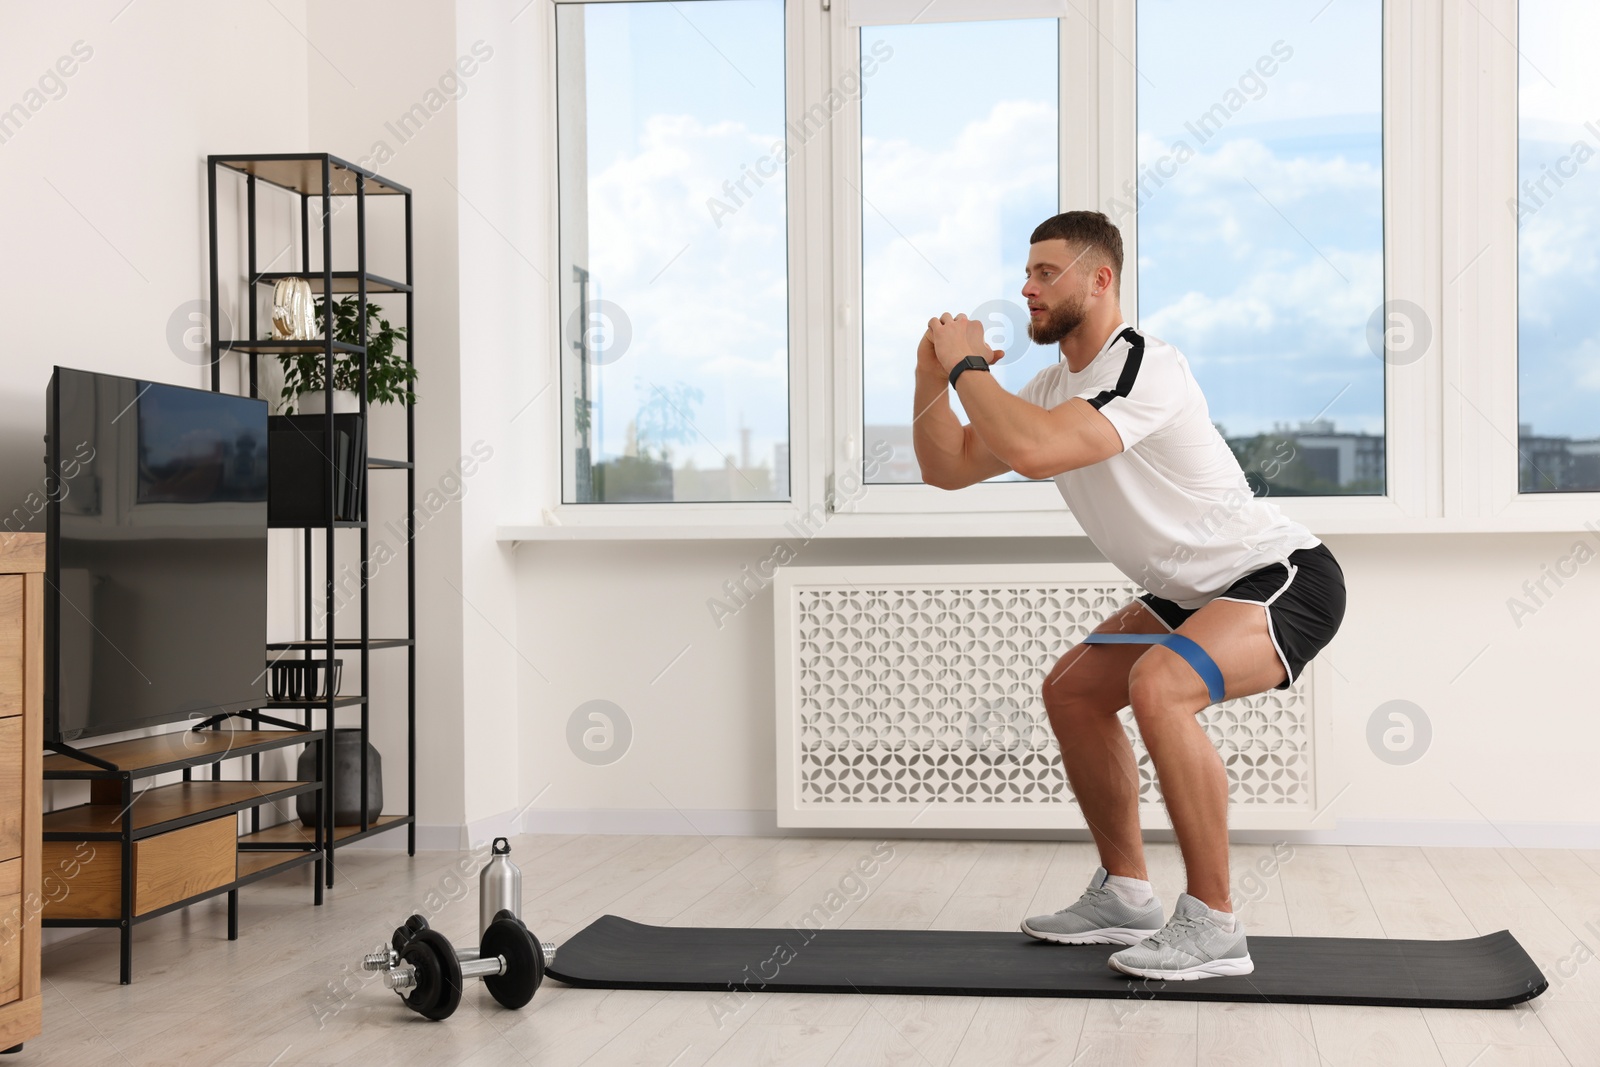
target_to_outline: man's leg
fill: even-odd
[[[1227,824],[1228,781],[1220,756],[1195,717],[1211,703],[1204,681],[1178,653],[1159,645],[1147,649],[1134,665],[1129,680],[1129,697],[1141,736],[1151,756],[1187,871],[1188,893],[1216,911],[1232,912],[1229,882]],[[1287,675],[1272,643],[1267,624],[1267,609],[1260,604],[1214,600],[1197,611],[1175,631],[1197,642],[1222,670],[1228,700],[1261,692],[1280,684]]]
[[[1150,648],[1142,645],[1076,645],[1064,654],[1047,676],[1042,689],[1043,702],[1059,744],[1070,785],[1098,848],[1102,866],[1112,875],[1147,880],[1138,813],[1139,778],[1131,744],[1116,714],[1128,705],[1131,668]],[[1165,633],[1168,629],[1139,601],[1124,606],[1094,629],[1097,633]]]

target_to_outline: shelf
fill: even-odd
[[[247,850],[262,851],[297,846],[312,848],[315,843],[315,829],[303,826],[297,819],[255,832],[239,836],[238,843],[242,858]],[[368,830],[362,831],[359,824],[335,826],[333,836],[335,845],[341,845],[387,830],[409,824],[412,820],[408,815],[384,814],[371,818]]]
[[[116,778],[125,773],[138,777],[154,775],[303,743],[307,740],[305,732],[284,730],[195,730],[191,729],[97,746],[82,750],[116,765],[120,771],[110,771],[65,754],[49,754],[43,759],[44,779]]]
[[[269,529],[294,529],[298,530],[315,529],[324,529],[331,525],[334,529],[360,529],[367,526],[366,521],[356,520],[336,520],[331,523],[319,523],[311,525],[300,525],[270,524]]]
[[[323,193],[322,163],[325,159],[329,165],[329,191],[336,196],[356,195],[357,175],[366,176],[366,195],[402,195],[411,193],[410,189],[363,168],[327,153],[275,153],[249,156],[233,156],[213,155],[208,158],[213,163],[244,174],[253,174],[260,180],[303,195],[320,197]]]
[[[221,237],[237,228],[218,208],[237,209],[246,235],[257,234],[259,192],[263,183],[299,195],[298,242],[291,236],[288,245],[297,254],[271,262],[257,258],[256,240],[251,240],[243,271],[228,267],[229,284],[242,286],[256,300],[262,288],[287,279],[303,280],[319,301],[360,294],[400,315],[399,324],[410,330],[414,297],[412,190],[346,159],[322,152],[208,154],[209,280],[212,292],[222,292]],[[317,640],[310,610],[292,632],[303,637],[266,643],[267,661],[336,654],[364,672],[372,663],[365,653],[407,647],[413,674],[409,697],[385,703],[384,712],[404,713],[409,729],[405,755],[407,783],[395,804],[404,814],[374,814],[369,827],[326,827],[322,850],[316,849],[316,828],[302,829],[298,823],[237,837],[237,870],[241,881],[258,879],[306,862],[326,861],[316,887],[316,903],[322,903],[323,888],[335,884],[334,848],[401,826],[415,826],[416,750],[415,633],[416,575],[406,572],[407,615],[376,614],[362,597],[358,620],[337,627],[338,640]],[[364,503],[353,519],[336,519],[341,510],[318,507],[269,525],[275,529],[300,530],[309,546],[313,531],[322,531],[328,559],[297,560],[295,579],[315,605],[315,564],[333,574],[340,565],[366,567],[374,563],[369,534],[391,516],[368,513]],[[271,340],[271,333],[250,329],[258,338],[218,339],[212,347],[211,389],[222,392],[222,357],[231,351],[240,354],[233,361],[251,373],[251,393],[264,356],[298,357],[298,361],[320,363],[335,352],[348,366],[372,356],[370,337],[366,346],[333,340],[339,335],[296,341]],[[373,273],[367,253],[373,216],[368,215],[368,230],[358,228],[353,240],[334,241],[340,228],[332,217],[349,204],[331,205],[331,197],[399,194],[404,202],[377,210],[384,220],[403,223],[394,240],[404,237],[405,260],[383,264],[392,274]],[[384,457],[370,456],[365,443],[348,469],[320,452],[306,456],[307,470],[320,470],[325,489],[328,479],[348,480],[365,494],[372,471],[404,470],[407,485],[415,479],[415,403],[404,405],[406,438]],[[270,699],[264,694],[242,716],[258,715],[257,724],[290,728],[300,722],[332,728],[341,718],[334,710],[359,708],[362,729],[367,730],[371,700],[367,695],[334,695],[319,699]],[[315,442],[334,419],[311,417],[310,423],[295,426]],[[247,176],[251,197],[240,196],[238,176]],[[330,794],[330,784],[318,781],[311,785],[322,798]],[[92,799],[104,800],[116,796],[98,785]],[[335,535],[332,530],[361,530],[359,539]],[[323,251],[314,270],[311,261],[320,242]],[[274,208],[274,225],[288,221]],[[124,965],[131,949],[124,937]],[[409,526],[409,512],[396,520]],[[388,633],[373,637],[373,626]],[[404,662],[386,665],[404,670]],[[323,819],[333,817],[324,805]]]
[[[270,643],[266,646],[269,651],[291,651],[298,650],[317,651],[326,649],[326,642],[318,640],[298,640]],[[408,647],[414,643],[410,639],[398,638],[369,638],[368,649]],[[335,649],[359,649],[361,645],[360,639],[335,639]]]
[[[261,851],[239,852],[237,859],[237,884],[253,881],[292,869],[315,861],[321,857],[316,851],[296,850],[292,851]]]
[[[322,295],[325,276],[321,271],[306,272],[279,272],[260,274],[256,283],[263,285],[275,285],[279,280],[287,278],[302,278],[307,280],[313,294]],[[368,294],[381,293],[411,293],[411,287],[404,283],[368,272],[366,276]],[[363,273],[359,271],[333,271],[333,292],[337,294],[355,294],[359,292],[358,282]]]
[[[321,789],[319,781],[191,781],[136,791],[132,805],[133,839],[138,840],[263,804]],[[66,841],[90,838],[105,839],[121,835],[122,812],[121,805],[88,803],[46,813],[43,818],[45,840]]]
[[[259,710],[284,709],[288,710],[297,709],[311,709],[326,708],[328,702],[325,698],[317,700],[269,700],[259,706]],[[360,705],[366,703],[366,697],[357,695],[334,696],[333,700],[334,708]]]
[[[324,354],[327,346],[325,340],[320,338],[311,340],[231,339],[220,340],[218,344],[222,351],[238,351],[262,354]],[[361,354],[364,350],[363,346],[335,340],[333,346],[335,352],[349,354]]]

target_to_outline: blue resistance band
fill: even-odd
[[[1198,643],[1183,635],[1175,633],[1156,634],[1102,633],[1091,633],[1083,639],[1083,643],[1106,644],[1141,644],[1164,645],[1184,658],[1206,684],[1211,702],[1218,703],[1224,699],[1225,690],[1222,672],[1215,662]]]

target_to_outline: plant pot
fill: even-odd
[[[334,768],[332,800],[335,826],[359,825],[361,821],[361,730],[354,728],[341,728],[334,731]],[[368,775],[366,785],[368,820],[375,820],[382,811],[383,800],[381,755],[369,742],[367,746]],[[317,779],[321,739],[307,744],[297,763],[297,777],[301,780]],[[296,813],[304,827],[314,827],[316,819],[316,794],[302,794],[296,798]],[[323,793],[326,802],[328,795],[326,788]]]
[[[326,393],[322,390],[316,390],[299,394],[296,399],[297,414],[325,414]],[[334,390],[334,413],[355,413],[359,411],[358,395],[352,390]]]

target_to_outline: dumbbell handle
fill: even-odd
[[[503,956],[488,957],[462,961],[460,967],[463,978],[480,978],[501,975],[506,972],[506,962]]]
[[[497,976],[505,973],[506,963],[504,957],[496,956],[489,958],[478,958],[461,962],[460,968],[463,979]],[[408,964],[403,964],[385,970],[385,983],[389,988],[398,992],[412,988],[416,985],[415,969]]]
[[[386,948],[365,956],[362,963],[363,969],[371,971],[386,971],[394,969],[398,963],[398,955],[390,948]],[[556,945],[552,942],[540,942],[546,968],[552,965],[556,954]],[[477,949],[457,950],[457,959],[464,965],[470,962],[476,961],[481,957]]]

